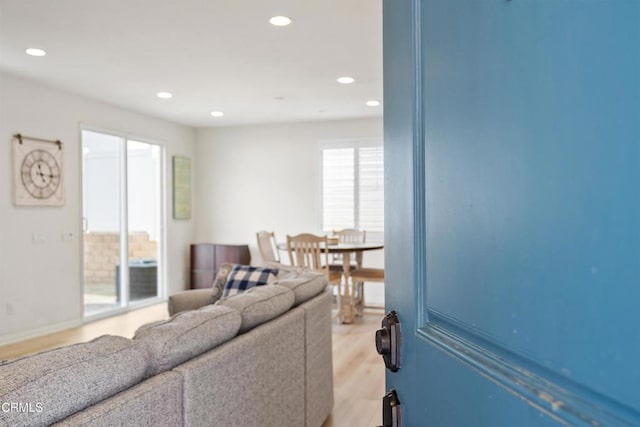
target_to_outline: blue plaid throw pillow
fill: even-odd
[[[240,293],[244,292],[253,287],[258,286],[265,285],[275,279],[279,269],[239,265],[235,265],[229,274],[223,293],[223,297],[231,296]]]

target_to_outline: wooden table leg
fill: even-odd
[[[350,252],[343,252],[343,269],[345,282],[344,287],[344,295],[342,295],[341,302],[339,306],[339,317],[342,323],[348,324],[352,323],[354,318],[353,307],[353,299],[350,290],[350,279],[349,275],[350,263]]]
[[[356,301],[354,305],[354,309],[355,315],[363,315],[364,295],[364,283],[360,282],[356,283],[354,281],[353,286],[352,294]],[[363,264],[363,252],[361,251],[356,253],[356,264],[358,269],[362,268]]]

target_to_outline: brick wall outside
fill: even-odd
[[[106,284],[115,283],[115,278],[116,266],[119,262],[119,234],[107,232],[90,232],[84,234],[84,276],[85,284]],[[149,236],[147,232],[132,232],[129,236],[129,259],[157,259],[157,242],[149,240]]]

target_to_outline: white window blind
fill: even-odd
[[[384,231],[384,207],[383,166],[383,147],[363,147],[358,149],[358,167],[359,171],[358,190],[358,215],[356,228],[369,231]]]
[[[322,227],[323,231],[329,233],[333,230],[338,230],[346,228],[353,228],[375,232],[382,232],[384,225],[383,146],[359,146],[352,144],[350,146],[322,148]]]
[[[340,148],[338,149],[326,149],[322,151],[323,173],[323,186],[322,190],[323,196],[323,229],[326,231],[337,230],[354,227],[355,204],[354,196],[355,184],[354,176],[355,166],[354,162],[355,156],[355,148]]]

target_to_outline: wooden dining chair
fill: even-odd
[[[274,232],[270,232],[262,230],[256,233],[259,252],[263,262],[267,262],[280,263],[280,258],[278,250]]]
[[[354,295],[355,301],[356,312],[361,315],[364,308],[381,308],[376,306],[368,306],[365,304],[364,287],[364,282],[373,282],[384,283],[384,269],[372,268],[366,268],[362,267],[362,254],[359,254],[360,258],[352,261],[349,275],[352,285],[352,295]],[[334,231],[334,235],[338,236],[341,242],[350,243],[366,243],[366,230],[346,229],[339,231]]]
[[[369,268],[361,267],[350,271],[349,278],[352,284],[353,293],[355,300],[354,304],[357,314],[362,315],[364,308],[385,308],[383,307],[366,305],[364,293],[364,282],[370,282],[385,283],[385,278],[384,269],[376,268]]]
[[[287,246],[291,265],[322,272],[328,277],[330,283],[335,281],[340,282],[342,275],[340,271],[335,274],[329,270],[329,262],[328,240],[327,236],[321,236],[305,233],[294,236],[287,235]]]
[[[348,229],[342,229],[344,230],[333,231],[333,235],[339,238],[339,241],[343,243],[362,243],[366,242],[366,230]]]
[[[340,243],[366,243],[366,231],[348,228],[350,229],[336,230],[332,231],[332,235],[337,238]],[[330,269],[336,271],[344,271],[343,258],[340,254],[332,254],[332,258],[330,266]],[[350,268],[353,269],[357,268],[358,264],[357,259],[352,255]]]
[[[287,246],[291,265],[321,272],[326,275],[330,284],[335,287],[338,287],[338,308],[341,304],[341,292],[340,288],[342,281],[342,271],[332,271],[329,267],[328,236],[318,236],[311,234],[305,233],[294,236],[287,235]]]

